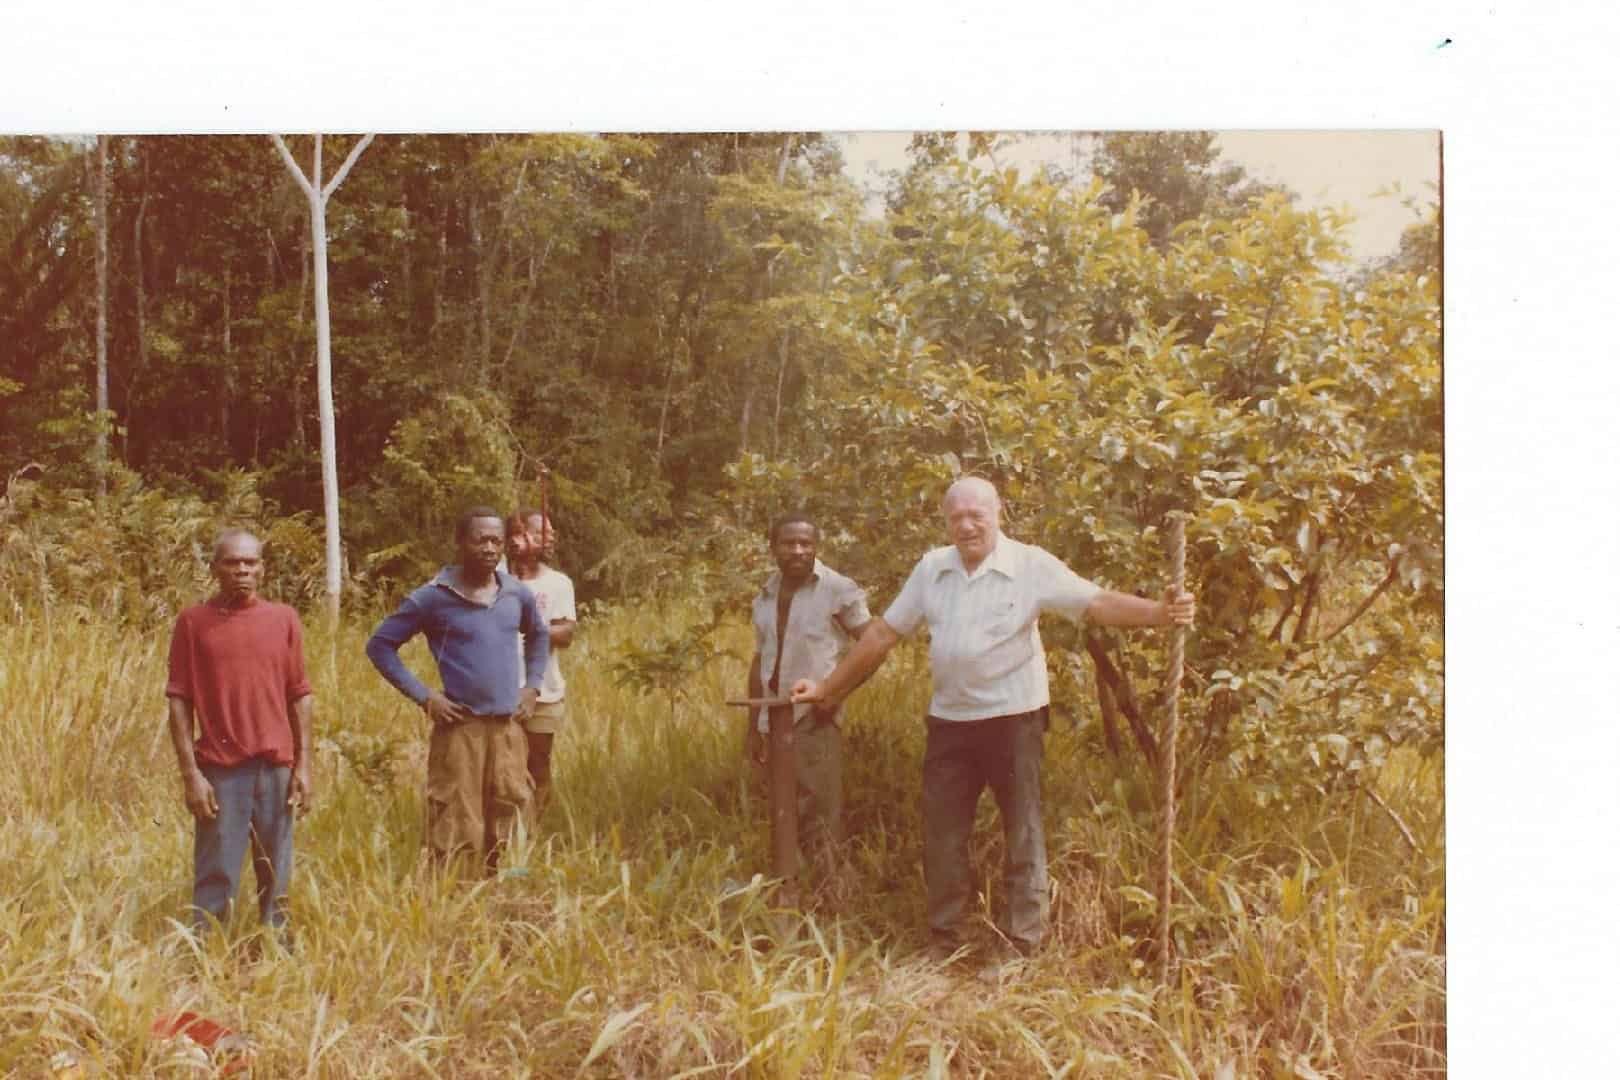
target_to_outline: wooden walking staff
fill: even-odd
[[[1168,663],[1167,712],[1160,753],[1162,793],[1157,937],[1161,963],[1161,981],[1168,984],[1172,965],[1170,941],[1172,882],[1172,862],[1175,822],[1176,747],[1179,730],[1179,692],[1183,674],[1185,627],[1177,623],[1172,630]],[[1178,511],[1170,514],[1171,585],[1174,595],[1180,595],[1185,585],[1185,515]]]
[[[768,708],[769,726],[769,793],[771,836],[771,875],[783,881],[783,900],[790,905],[796,901],[796,882],[798,857],[797,784],[795,772],[795,747],[793,705],[789,697],[730,699],[726,705],[748,707],[752,724],[752,708]]]

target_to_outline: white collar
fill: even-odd
[[[972,580],[992,570],[1010,579],[1016,578],[1017,562],[1012,546],[1015,542],[998,530],[995,546],[971,573],[966,568],[958,548],[953,544],[948,546],[944,564],[938,573],[943,574],[950,571],[960,572],[965,579]]]

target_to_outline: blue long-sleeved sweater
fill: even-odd
[[[510,715],[518,710],[519,686],[540,686],[549,654],[549,632],[531,591],[513,576],[497,570],[499,592],[489,606],[474,603],[455,589],[456,568],[446,566],[432,581],[409,594],[396,612],[383,620],[366,644],[367,656],[386,679],[420,706],[429,697],[430,689],[407,668],[397,653],[400,647],[418,633],[425,634],[447,697],[479,716]],[[523,637],[522,671],[512,642],[519,633]]]

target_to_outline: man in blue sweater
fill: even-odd
[[[378,627],[366,645],[366,654],[384,677],[423,709],[431,725],[428,765],[426,830],[429,849],[441,858],[468,851],[482,853],[486,869],[491,871],[532,793],[521,718],[534,708],[549,653],[548,629],[532,593],[514,577],[497,569],[504,547],[504,525],[499,511],[481,506],[466,510],[456,525],[459,564],[444,567],[433,580],[412,592]],[[419,632],[425,635],[443,684],[443,691],[431,690],[403,665],[397,650]],[[521,662],[511,643],[519,633],[523,642]]]

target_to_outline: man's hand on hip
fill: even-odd
[[[466,721],[472,717],[468,709],[464,706],[450,700],[442,692],[433,691],[422,705],[430,721],[436,724],[451,724]]]

